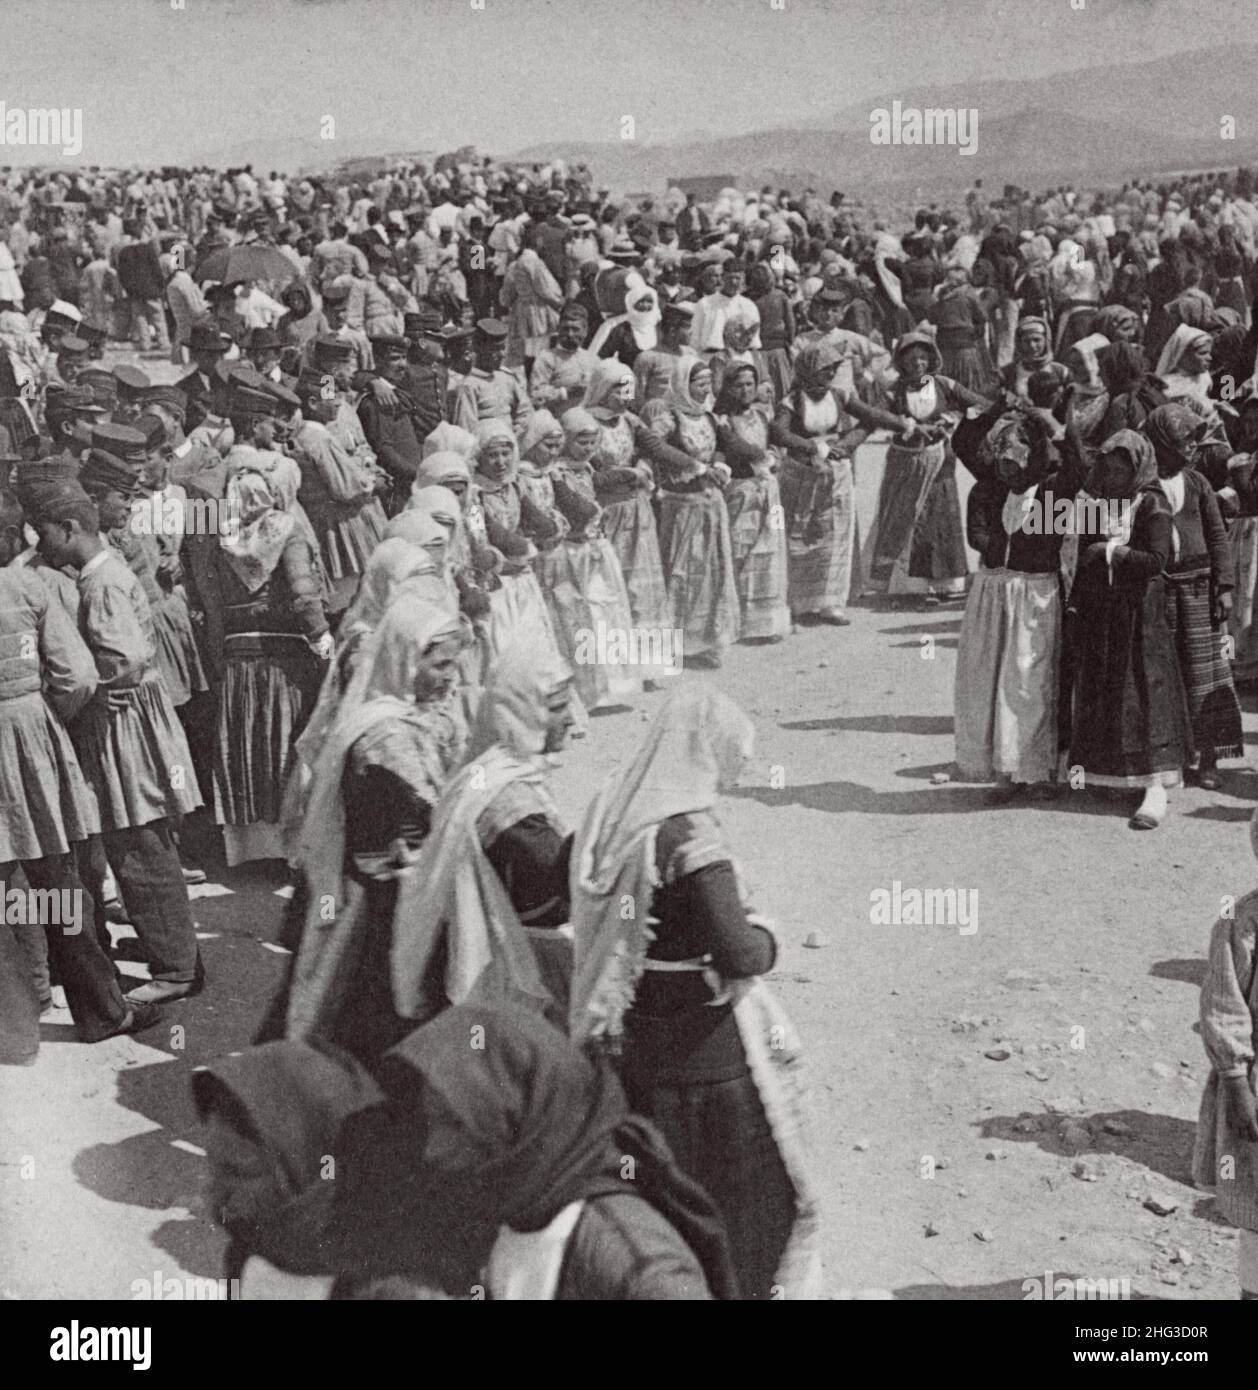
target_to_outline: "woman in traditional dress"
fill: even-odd
[[[754,363],[741,363],[728,369],[716,405],[718,444],[732,476],[724,495],[729,514],[732,553],[740,606],[740,640],[779,641],[791,631],[791,614],[788,602],[788,555],[787,534],[777,477],[778,455],[769,445],[774,423],[772,409],[760,397],[761,374]]]
[[[742,1298],[765,1299],[776,1290],[789,1299],[816,1297],[818,1220],[801,1129],[799,1060],[793,1030],[760,979],[773,965],[777,947],[767,923],[748,915],[737,869],[714,811],[719,793],[732,787],[751,752],[755,732],[745,714],[710,686],[685,684],[673,691],[631,764],[606,781],[586,816],[573,848],[571,883],[575,962],[569,1029],[574,1039],[620,1052],[621,1077],[633,1107],[660,1125],[681,1166],[711,1194],[727,1225]],[[777,1026],[780,1046],[769,1045],[769,1030]]]
[[[1100,429],[1100,438],[1107,438],[1120,429],[1139,430],[1150,413],[1167,400],[1161,381],[1149,371],[1142,349],[1133,342],[1113,342],[1101,358],[1101,373],[1110,399]]]
[[[968,568],[955,474],[955,460],[949,441],[951,430],[967,408],[985,408],[990,402],[940,373],[942,360],[931,336],[924,333],[911,333],[899,341],[894,358],[899,378],[891,393],[890,409],[907,423],[889,447],[879,494],[869,574],[871,587],[890,596],[921,595],[928,606],[963,594]]]
[[[836,385],[836,375],[844,360],[843,349],[823,340],[804,346],[795,360],[793,389],[779,408],[770,439],[787,450],[779,480],[788,548],[788,603],[793,620],[846,626],[856,542],[853,454],[874,427],[904,430],[909,422],[865,403],[853,391]]]
[[[228,866],[254,859],[284,856],[281,808],[285,784],[294,761],[294,745],[313,710],[334,644],[327,624],[316,546],[296,523],[293,513],[300,477],[298,467],[287,459],[288,469],[274,469],[269,479],[248,469],[237,473],[228,484],[228,503],[237,522],[220,536],[218,579],[224,605],[225,669],[219,704],[215,757],[216,818],[223,827]]]
[[[728,512],[722,491],[730,479],[730,470],[718,457],[717,428],[711,391],[712,371],[702,358],[678,358],[669,397],[646,407],[644,418],[658,437],[670,446],[673,455],[656,463],[659,486],[659,541],[674,629],[681,631],[686,660],[710,668],[720,667],[725,650],[739,635],[738,593],[733,569]]]
[[[1172,552],[1165,573],[1168,624],[1178,657],[1191,717],[1193,741],[1199,756],[1197,782],[1206,789],[1219,788],[1218,758],[1244,756],[1241,716],[1225,645],[1224,633],[1233,602],[1235,576],[1231,550],[1213,489],[1193,463],[1202,422],[1181,404],[1171,403],[1152,411],[1143,428],[1155,451],[1160,488],[1169,503],[1172,519]]]
[[[596,499],[594,470],[590,460],[599,444],[600,424],[590,413],[579,407],[565,412],[562,421],[564,448],[553,469],[554,504],[565,520],[566,532],[557,545],[540,556],[542,587],[549,608],[559,649],[574,672],[577,692],[587,710],[623,706],[642,691],[642,680],[634,668],[633,653],[608,644],[607,638],[630,632],[634,625],[628,594],[615,550],[602,532],[602,510]],[[597,638],[600,632],[605,634],[601,649]]]
[[[602,359],[593,375],[582,407],[597,421],[599,437],[592,459],[597,500],[603,508],[603,531],[617,555],[629,597],[634,627],[662,631],[672,624],[651,498],[655,478],[648,463],[638,463],[639,456],[650,459],[667,448],[630,409],[635,393],[634,373],[617,359]],[[658,679],[665,671],[646,672],[647,679]]]
[[[623,320],[617,322],[600,342],[596,339],[590,348],[603,358],[615,357],[632,369],[640,353],[654,350],[657,345],[657,328],[662,316],[658,296],[654,290],[640,281],[629,286],[624,299],[625,314]]]
[[[555,646],[550,619],[532,563],[537,553],[525,530],[547,535],[555,526],[554,521],[538,513],[524,492],[518,478],[519,461],[516,435],[507,421],[493,418],[479,425],[475,469],[476,498],[466,515],[472,542],[490,546],[502,557],[497,577],[498,585],[490,595],[490,611],[487,626],[490,659],[526,630],[532,630],[537,641]]]
[[[1001,383],[1007,391],[1025,398],[1027,394],[1027,383],[1032,375],[1053,361],[1049,325],[1044,317],[1028,316],[1018,321],[1014,339],[1014,359],[1000,371]]]
[[[972,424],[982,440],[972,467],[978,478],[967,500],[967,532],[970,545],[980,554],[980,564],[968,597],[959,640],[954,689],[956,764],[966,779],[998,782],[990,798],[1001,803],[1024,793],[1039,799],[1052,795],[1058,760],[1058,716],[1062,603],[1059,569],[1065,533],[1055,524],[1055,499],[1073,500],[1088,475],[1089,463],[1068,404],[1064,432],[1050,411],[1027,404],[996,417],[999,404]],[[964,457],[961,428],[956,435],[958,455]]]
[[[778,398],[775,387],[770,379],[766,354],[755,345],[760,327],[756,320],[735,310],[727,317],[723,333],[725,346],[723,350],[712,355],[708,360],[712,373],[714,395],[720,396],[725,377],[731,368],[741,365],[750,365],[755,369],[763,398],[772,410]]]
[[[936,347],[940,355],[939,371],[974,393],[989,393],[995,383],[995,372],[987,346],[988,316],[964,266],[954,266],[949,269],[944,282],[937,291],[927,313],[927,320],[937,328]]]
[[[1103,443],[1089,488],[1095,499],[1110,503],[1108,527],[1080,535],[1078,567],[1067,607],[1067,634],[1073,678],[1071,766],[1082,770],[1087,787],[1143,789],[1144,797],[1131,823],[1133,829],[1157,829],[1167,810],[1167,788],[1181,784],[1182,770],[1192,755],[1191,730],[1175,645],[1167,622],[1165,569],[1171,560],[1173,523],[1169,504],[1158,484],[1155,451],[1145,436],[1121,430]]]
[[[293,920],[302,923],[290,986],[272,1010],[272,1025],[282,1006],[289,1036],[333,1042],[361,1058],[370,1058],[394,1043],[412,1027],[393,1007],[389,960],[398,877],[427,837],[433,809],[448,778],[461,760],[467,736],[457,696],[458,655],[464,641],[464,625],[450,610],[400,593],[369,641],[318,758],[297,852],[301,886],[293,901]]]
[[[1075,384],[1073,397],[1076,425],[1081,439],[1087,444],[1107,436],[1097,435],[1104,421],[1109,402],[1109,395],[1102,375],[1101,358],[1110,345],[1103,335],[1094,332],[1075,341],[1063,354],[1063,362],[1067,367]]]
[[[1239,686],[1258,680],[1258,625],[1255,621],[1255,604],[1258,597],[1258,394],[1251,393],[1238,402],[1239,417],[1232,430],[1237,451],[1229,461],[1227,477],[1216,495],[1221,511],[1227,521],[1235,580],[1234,599],[1229,618],[1229,632],[1233,640],[1232,667],[1234,681]]]
[[[393,1047],[370,1073],[351,1059],[292,1041],[254,1048],[198,1074],[193,1084],[210,1166],[209,1207],[233,1238],[228,1275],[240,1275],[243,1298],[415,1299],[491,1297],[496,1300],[700,1300],[738,1296],[726,1238],[710,1198],[679,1168],[655,1126],[631,1113],[611,1069],[588,1059],[545,1020],[525,1008],[479,1002],[452,1008]],[[323,1181],[329,1154],[337,1176]]]
[[[570,835],[548,791],[547,778],[573,727],[572,672],[560,658],[525,639],[508,648],[495,662],[478,710],[467,762],[449,783],[436,807],[429,836],[414,865],[403,873],[394,918],[392,962],[395,1007],[402,1016],[424,1023],[447,1006],[471,999],[510,999],[547,1012],[558,1027],[566,1027],[572,958],[570,933],[560,930],[567,921]]]
[[[1194,1184],[1214,1191],[1218,1213],[1239,1232],[1238,1269],[1241,1300],[1258,1300],[1258,1068],[1255,1064],[1255,1040],[1258,1036],[1258,894],[1252,891],[1238,899],[1214,924],[1200,994],[1201,1036],[1211,1067],[1201,1101],[1192,1165]],[[1250,849],[1258,858],[1258,811],[1250,822]]]

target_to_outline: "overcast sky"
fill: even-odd
[[[335,116],[337,143],[350,156],[357,140],[397,134],[394,149],[450,149],[467,142],[496,154],[552,139],[616,140],[622,115],[634,115],[637,139],[654,143],[697,132],[736,133],[818,117],[872,92],[939,80],[1028,76],[1252,40],[1253,0],[1073,0],[962,0],[564,0],[443,0],[183,0],[183,10],[168,0],[0,0],[0,99],[12,106],[82,108],[85,163],[184,162],[248,139],[314,138],[323,116]],[[0,163],[23,162],[21,150],[2,149]]]

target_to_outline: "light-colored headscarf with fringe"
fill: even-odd
[[[659,884],[654,858],[657,827],[670,817],[711,810],[721,792],[733,786],[752,751],[755,733],[750,720],[730,699],[708,684],[688,683],[676,688],[659,712],[641,748],[626,769],[608,779],[591,806],[574,844],[571,865],[571,922],[574,933],[575,966],[569,1018],[570,1034],[578,1042],[598,1035],[618,1036],[644,965],[650,938],[646,918],[653,891]]]
[[[421,451],[424,459],[428,458],[438,453],[453,452],[470,459],[475,447],[475,436],[468,431],[449,422],[442,422],[424,438]]]
[[[572,673],[558,655],[541,644],[520,640],[503,651],[494,665],[480,703],[470,749],[472,759],[452,780],[441,799],[418,861],[402,874],[394,920],[392,968],[395,1007],[401,1016],[426,1019],[446,1006],[473,998],[502,1000],[508,998],[540,1008],[550,1001],[529,941],[502,882],[484,852],[477,826],[484,812],[511,784],[528,783],[531,808],[546,813],[557,827],[561,824],[544,785],[547,760],[544,750],[549,697]],[[440,983],[429,978],[432,962],[443,940],[446,945],[446,973]]]
[[[278,478],[272,481],[255,471],[244,471],[235,475],[227,485],[226,503],[231,524],[223,529],[219,543],[230,567],[249,593],[255,593],[269,581],[296,526],[296,521]]]
[[[421,704],[414,693],[423,655],[440,643],[464,636],[460,618],[446,609],[407,595],[392,603],[369,640],[318,757],[296,852],[296,865],[304,876],[309,896],[303,934],[294,965],[288,1012],[288,1036],[306,1038],[317,1031],[351,931],[344,920],[345,897],[343,879],[346,833],[342,780],[352,745],[380,720],[397,717],[415,726],[417,745],[427,751],[431,784],[440,789],[447,773],[439,755],[436,720],[457,716],[456,694]]]

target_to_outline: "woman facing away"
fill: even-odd
[[[209,1158],[208,1207],[232,1237],[227,1273],[240,1276],[244,1299],[331,1298],[335,1299],[698,1300],[737,1298],[727,1238],[709,1197],[681,1170],[655,1126],[631,1112],[611,1069],[587,1058],[541,1017],[523,1008],[479,1003],[453,1007],[391,1049],[370,1072],[349,1058],[292,1041],[259,1046],[195,1075],[193,1089]],[[321,1181],[328,1154],[334,1159],[336,1178]]]
[[[732,787],[751,752],[754,734],[749,718],[712,687],[688,683],[674,689],[632,762],[606,782],[586,814],[572,853],[571,908],[575,959],[569,1027],[574,1040],[620,1054],[620,1073],[632,1106],[659,1125],[683,1169],[710,1193],[725,1220],[742,1298],[816,1297],[818,1219],[802,1132],[802,1086],[793,1030],[759,977],[771,969],[777,950],[768,925],[748,914],[736,865],[713,809],[721,791]]]
[[[222,827],[229,866],[255,859],[284,857],[281,808],[285,783],[294,761],[294,745],[314,707],[334,644],[326,619],[316,543],[298,523],[294,511],[300,474],[295,463],[287,459],[266,478],[251,470],[240,470],[228,484],[227,500],[240,522],[219,539],[217,575],[224,606],[224,675],[220,694],[214,771],[216,816]]]
[[[588,710],[624,705],[642,691],[642,680],[636,670],[632,652],[622,654],[607,647],[599,653],[596,634],[626,632],[633,626],[629,598],[617,554],[603,533],[602,510],[598,503],[592,458],[599,444],[599,422],[585,409],[575,406],[562,415],[563,449],[553,468],[553,499],[568,528],[557,546],[541,556],[541,584],[549,607],[560,651],[574,671],[577,693]],[[590,659],[590,642],[594,642],[594,659]]]
[[[712,371],[706,359],[683,357],[677,359],[669,397],[647,406],[643,416],[654,433],[670,447],[669,456],[657,460],[659,540],[673,628],[681,631],[686,661],[711,668],[720,667],[726,648],[738,637],[739,611],[730,540],[729,518],[722,490],[731,477],[729,467],[718,457],[717,424],[712,408]]]
[[[274,1004],[261,1037],[278,1037],[281,1017],[288,1037],[328,1040],[360,1057],[373,1057],[403,1036],[409,1027],[393,1010],[389,963],[398,873],[410,863],[429,832],[433,810],[449,777],[461,760],[467,736],[457,697],[458,658],[466,632],[457,614],[400,591],[364,651],[321,751],[295,856],[301,882],[292,904],[293,921],[302,923],[289,984]]]
[[[1108,504],[1105,524],[1079,536],[1079,564],[1068,602],[1066,635],[1072,668],[1073,717],[1069,759],[1072,771],[1081,770],[1086,787],[1143,790],[1143,798],[1131,822],[1132,829],[1157,829],[1166,813],[1168,787],[1181,785],[1182,770],[1192,756],[1191,729],[1175,646],[1167,623],[1165,572],[1172,558],[1172,515],[1166,496],[1158,485],[1156,457],[1148,439],[1131,431],[1120,431],[1103,443],[1088,487],[1095,500]]]
[[[1213,1190],[1220,1213],[1239,1232],[1238,1269],[1241,1300],[1258,1300],[1258,1070],[1255,1066],[1255,1040],[1258,1036],[1258,892],[1249,892],[1214,924],[1200,996],[1201,1035],[1211,1067],[1200,1106],[1192,1166],[1195,1185]],[[1258,858],[1258,811],[1249,828],[1251,850]]]
[[[788,601],[788,545],[777,473],[778,457],[769,445],[773,427],[773,409],[760,398],[761,373],[755,363],[740,363],[728,369],[715,406],[719,447],[732,476],[725,489],[740,610],[740,640],[779,641],[791,631],[791,616]]]
[[[869,587],[893,597],[921,594],[928,605],[963,594],[968,568],[955,473],[955,460],[948,437],[967,408],[986,408],[991,402],[941,373],[941,356],[930,334],[914,332],[901,339],[893,358],[899,377],[890,394],[890,408],[905,424],[888,448],[872,539]]]
[[[574,722],[571,673],[565,664],[525,637],[501,654],[490,673],[469,747],[469,760],[451,780],[434,810],[431,831],[415,864],[403,873],[395,911],[391,960],[395,1007],[401,1016],[424,1023],[448,1006],[469,999],[508,999],[546,1012],[559,1027],[565,1026],[572,964],[571,933],[566,929],[571,836],[549,792],[547,778],[566,745]]]
[[[1196,779],[1207,790],[1219,787],[1217,758],[1243,756],[1241,717],[1226,648],[1226,623],[1232,607],[1235,577],[1231,550],[1213,489],[1193,464],[1203,422],[1182,405],[1172,402],[1151,412],[1143,431],[1154,447],[1160,488],[1169,503],[1172,519],[1172,550],[1165,577],[1168,622],[1188,700],[1193,739],[1199,755]]]

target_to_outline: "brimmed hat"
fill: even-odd
[[[53,383],[48,386],[45,398],[45,409],[47,414],[61,415],[69,413],[104,414],[106,410],[98,403],[93,387],[77,384],[72,386],[61,383]]]
[[[58,358],[86,358],[90,351],[90,345],[87,341],[76,336],[68,335],[62,337],[58,349]]]
[[[74,305],[66,301],[57,300],[47,310],[43,321],[45,327],[55,327],[67,330],[74,330],[82,321],[82,314]]]
[[[164,423],[157,415],[142,413],[133,421],[133,428],[144,437],[147,451],[151,452],[166,442],[166,428]]]
[[[268,392],[245,384],[235,376],[230,385],[229,413],[232,417],[267,418],[275,415],[278,404],[275,397]]]
[[[496,340],[504,340],[508,334],[507,326],[503,321],[493,318],[481,318],[476,321],[475,328],[476,336],[483,339]]]
[[[409,346],[408,339],[403,336],[391,334],[385,334],[371,338],[373,349],[377,356],[384,355],[393,355],[406,352]]]
[[[225,353],[231,348],[231,339],[212,324],[206,323],[195,323],[191,328],[187,345],[191,352],[210,352]]]
[[[139,465],[144,460],[127,460],[103,448],[93,447],[88,450],[78,476],[79,485],[90,495],[99,495],[108,491],[114,491],[129,497],[139,491],[141,484]]]
[[[404,330],[408,338],[412,339],[423,336],[440,337],[444,326],[444,321],[441,312],[431,305],[421,305],[416,311],[404,313]]]
[[[256,327],[250,332],[247,342],[247,350],[251,352],[266,351],[281,351],[284,345],[275,330],[270,327]]]

